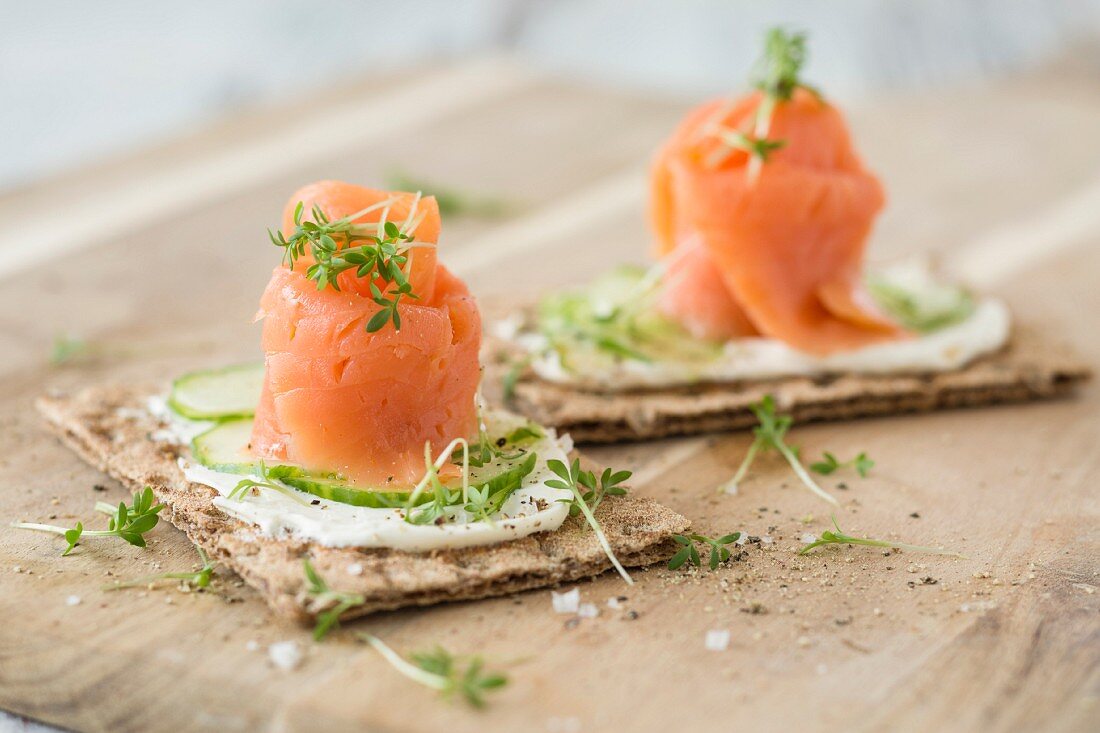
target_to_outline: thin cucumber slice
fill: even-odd
[[[357,486],[334,474],[312,474],[295,465],[267,465],[267,476],[301,491],[326,499],[356,506],[379,508],[397,508],[406,506],[409,492]],[[249,450],[253,424],[251,417],[223,421],[197,436],[191,443],[192,457],[202,465],[216,471],[239,474],[257,474],[260,470],[259,463]],[[479,489],[488,487],[490,496],[495,497],[497,508],[516,490],[522,486],[524,479],[537,467],[537,454],[520,450],[519,454],[470,469],[470,486]],[[452,479],[445,486],[450,491],[461,490],[461,481]],[[423,492],[416,503],[420,504],[432,500],[432,492]]]
[[[194,459],[205,467],[222,472],[247,474],[256,472],[259,468],[256,458],[250,454],[249,447],[254,419],[249,417],[223,421],[195,437],[191,443],[191,452]]]
[[[391,492],[355,487],[340,479],[312,477],[304,474],[297,476],[279,476],[279,471],[276,469],[268,474],[279,478],[283,483],[310,494],[333,501],[356,506],[378,508],[399,508],[405,506],[410,492]],[[429,497],[425,495],[417,502],[426,501]]]
[[[410,492],[390,491],[354,486],[339,478],[320,477],[312,476],[298,468],[278,466],[270,469],[268,475],[290,486],[322,498],[351,505],[378,508],[398,508],[406,506]],[[537,462],[537,454],[530,453],[521,461],[504,465],[492,464],[471,470],[470,487],[480,489],[488,486],[490,496],[497,496],[499,506],[507,497],[521,486],[524,478],[533,471]],[[423,492],[415,503],[419,505],[432,500],[431,492]],[[447,485],[448,490],[455,491],[461,489],[461,482],[452,482]]]
[[[188,373],[174,381],[168,403],[169,407],[181,416],[196,420],[220,420],[253,416],[260,398],[264,375],[264,364],[256,363]]]
[[[470,485],[480,489],[488,486],[490,496],[503,491],[509,495],[521,486],[524,478],[534,470],[538,457],[535,453],[528,453],[523,460],[509,465],[502,470],[500,465],[488,464],[475,472],[471,470]]]

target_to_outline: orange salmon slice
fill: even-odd
[[[455,438],[469,438],[477,434],[476,392],[480,378],[478,355],[481,333],[480,312],[464,283],[439,264],[434,246],[418,249],[407,265],[407,276],[418,298],[400,301],[401,329],[390,323],[377,332],[366,332],[366,324],[380,307],[372,300],[368,281],[351,270],[339,274],[340,290],[320,289],[304,274],[312,259],[306,254],[293,269],[277,266],[262,297],[258,317],[262,319],[266,370],[262,395],[253,426],[252,451],[266,460],[292,463],[318,473],[336,473],[357,485],[390,490],[406,489],[423,477],[425,443],[434,456]],[[414,240],[435,245],[441,226],[435,200],[406,193],[381,191],[331,180],[308,185],[291,196],[284,218],[284,235],[289,236],[299,200],[308,214],[316,204],[331,221],[383,202],[390,203],[361,217],[367,223],[376,223],[384,210],[394,223],[420,218]]]
[[[732,103],[720,99],[692,111],[655,158],[651,180],[650,222],[658,241],[658,252],[665,255],[700,242],[707,253],[686,255],[678,269],[670,266],[660,307],[697,335],[720,340],[757,333],[784,341],[799,350],[819,355],[908,336],[903,330],[876,308],[861,286],[862,261],[871,226],[886,200],[880,181],[864,168],[855,152],[845,122],[837,109],[800,88],[790,100],[775,106],[768,138],[785,142],[752,174],[747,152],[728,147],[715,133],[720,129],[749,132],[762,97],[756,92]]]

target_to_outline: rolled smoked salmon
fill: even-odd
[[[306,253],[292,267],[277,266],[262,297],[259,316],[262,320],[266,372],[260,404],[256,413],[251,446],[256,455],[272,461],[296,464],[314,472],[334,472],[357,484],[393,489],[410,486],[425,474],[424,444],[430,443],[433,456],[455,438],[469,438],[477,434],[475,395],[479,381],[480,314],[464,283],[438,263],[434,246],[412,248],[405,270],[415,298],[400,300],[400,330],[390,324],[372,333],[365,326],[381,307],[373,301],[369,277],[358,278],[354,269],[343,271],[338,278],[340,289],[320,288],[304,274],[313,260]],[[412,233],[416,242],[433,245],[439,240],[440,220],[434,198],[374,190],[335,181],[324,181],[306,186],[291,197],[284,220],[284,235],[294,228],[293,213],[300,200],[308,213],[317,204],[331,221],[392,198],[386,220],[397,223],[423,216]],[[377,222],[384,209],[376,209],[355,221]]]
[[[726,130],[751,135],[766,93],[757,91],[733,102],[714,100],[691,112],[656,156],[651,173],[650,220],[662,256],[701,242],[704,252],[683,254],[669,269],[659,307],[698,336],[721,340],[756,334],[779,339],[800,350],[819,355],[905,336],[905,332],[877,309],[860,284],[866,239],[885,199],[881,183],[861,164],[840,111],[804,88],[798,88],[772,110],[767,138],[779,144],[754,171],[751,151],[729,146],[716,132]]]

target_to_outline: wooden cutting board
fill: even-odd
[[[251,589],[222,573],[209,593],[100,591],[106,581],[190,567],[193,551],[180,532],[162,525],[146,550],[109,542],[87,543],[65,559],[55,538],[10,529],[0,533],[0,708],[65,727],[87,731],[212,730],[544,731],[1040,729],[1086,730],[1097,721],[1100,686],[1098,494],[1100,398],[1089,386],[1075,400],[793,429],[805,455],[870,453],[877,465],[869,479],[843,475],[826,482],[844,501],[836,519],[851,533],[957,549],[966,559],[846,547],[799,557],[800,537],[828,529],[829,508],[798,487],[784,464],[761,459],[738,496],[717,496],[713,488],[733,471],[750,442],[743,433],[592,450],[595,460],[635,471],[634,489],[683,512],[707,535],[739,530],[760,538],[741,559],[713,572],[643,571],[630,589],[612,574],[579,585],[582,601],[598,604],[600,616],[575,623],[551,610],[550,592],[377,615],[313,644],[305,630],[275,620]],[[621,261],[644,261],[649,244],[642,216],[647,155],[675,123],[684,105],[555,83],[496,59],[350,86],[312,109],[342,109],[338,123],[292,108],[240,119],[163,149],[122,159],[0,200],[9,231],[0,238],[6,273],[0,292],[0,517],[68,523],[91,518],[94,501],[122,499],[122,491],[47,436],[30,405],[35,394],[108,379],[169,378],[183,370],[256,357],[258,336],[250,315],[277,255],[264,236],[294,187],[322,176],[377,183],[393,167],[439,182],[511,197],[518,207],[503,220],[447,220],[441,254],[483,298],[501,299],[580,281]],[[876,100],[850,111],[863,155],[888,183],[892,202],[876,233],[875,260],[930,252],[1007,298],[1021,319],[1047,326],[1093,361],[1100,356],[1100,138],[1100,85],[1088,76],[1053,72],[1006,86]],[[369,630],[403,653],[441,644],[455,652],[482,654],[512,677],[485,712],[447,704],[398,675],[354,636]],[[64,331],[120,351],[96,363],[52,369],[47,361],[53,334]],[[300,668],[284,672],[269,661],[268,644],[295,639],[306,653]],[[732,633],[727,651],[707,651],[703,638],[713,628]]]

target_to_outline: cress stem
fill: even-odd
[[[596,535],[597,539],[605,553],[617,571],[628,585],[633,585],[634,582],[631,577],[619,562],[612,549],[602,530],[577,487],[574,481],[571,489],[578,505],[583,514]]]
[[[744,459],[735,474],[727,483],[723,484],[718,487],[718,493],[736,493],[740,482],[744,478],[758,451],[760,446],[760,441],[757,437],[750,446]]]
[[[853,540],[849,539],[848,541],[853,544],[864,544],[885,547],[896,548],[909,551],[943,555],[964,558],[965,556],[959,553],[941,548],[937,548],[913,545],[902,543],[885,541],[865,540]]]
[[[791,466],[800,479],[810,490],[821,498],[834,505],[839,506],[839,502],[832,496],[819,487],[813,479],[806,471],[799,460],[787,446],[784,442],[777,441],[776,446]]]
[[[51,525],[26,522],[13,522],[10,526],[14,528],[46,532],[59,535],[63,535],[70,529]]]
[[[13,522],[10,526],[14,528],[45,532],[62,536],[67,532],[74,528],[68,528],[37,523],[19,522]],[[94,537],[118,536],[118,530],[90,530],[84,529],[81,534],[81,538]]]
[[[370,634],[361,634],[361,638],[365,640],[378,652],[400,673],[412,680],[431,688],[442,691],[448,688],[449,683],[445,678],[425,671],[406,660],[375,636]]]

